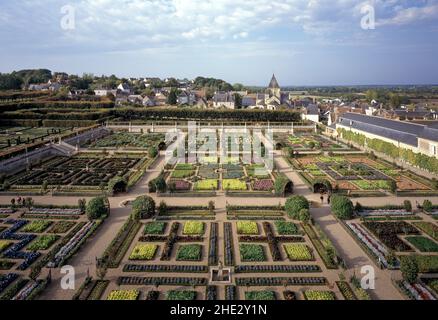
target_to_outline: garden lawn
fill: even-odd
[[[176,170],[172,172],[171,178],[176,179],[187,178],[192,176],[196,173],[195,172],[194,170]]]
[[[308,246],[303,244],[285,244],[284,247],[288,257],[291,261],[310,261],[314,260],[314,258]]]
[[[196,300],[197,294],[195,291],[181,291],[171,290],[173,291],[168,291],[166,294],[166,300]]]
[[[165,229],[167,224],[166,222],[149,222],[145,225],[144,232],[142,232],[146,235],[160,235],[164,234]]]
[[[50,228],[48,232],[50,233],[61,234],[65,233],[71,229],[72,227],[76,225],[76,223],[71,221],[57,221],[59,222],[54,223],[52,227]]]
[[[406,237],[406,240],[422,252],[438,252],[438,244],[428,238],[421,236],[414,236],[410,237]]]
[[[308,290],[310,291],[305,291],[304,294],[306,300],[336,300],[336,298],[333,292],[329,291],[324,291]]]
[[[129,258],[131,260],[152,260],[155,256],[158,246],[153,244],[138,244],[140,245],[136,245],[131,254]]]
[[[414,257],[416,258],[420,273],[438,273],[438,257],[437,255],[431,256],[433,255],[418,255]],[[399,259],[402,260],[406,258],[406,256],[399,256]]]
[[[280,235],[295,235],[300,234],[299,228],[297,224],[291,222],[279,221],[275,221],[275,225],[278,233]]]
[[[181,245],[178,250],[177,255],[177,260],[180,261],[200,261],[202,256],[202,246],[197,244],[194,244],[190,245]]]
[[[207,180],[202,180],[195,183],[195,185],[194,189],[199,191],[216,190],[218,189],[218,182],[217,180],[209,179],[205,179]]]
[[[107,300],[137,300],[139,296],[140,292],[137,290],[115,290],[111,292],[108,297]]]
[[[222,186],[223,190],[242,191],[247,190],[247,186],[245,182],[237,179],[223,179],[222,182]]]
[[[428,235],[434,239],[438,241],[438,226],[435,225],[435,224],[428,222],[414,222],[413,224],[424,232]]]
[[[203,235],[204,233],[204,224],[203,222],[193,221],[187,221],[189,222],[185,222],[183,232],[184,235]]]
[[[20,232],[35,233],[41,233],[45,230],[50,226],[52,222],[51,221],[41,220],[35,220],[25,225],[20,231]]]
[[[191,164],[185,164],[181,163],[176,165],[175,170],[195,170],[195,167]]]
[[[32,251],[46,250],[50,248],[53,244],[55,242],[59,239],[59,236],[53,235],[42,235],[33,240],[27,248],[27,250]]]
[[[266,259],[264,249],[262,245],[248,244],[240,244],[240,248],[241,260],[245,262],[259,262],[266,261]]]
[[[390,188],[389,182],[384,180],[378,181],[371,181],[361,180],[357,180],[353,182],[360,188],[364,190],[379,190],[381,189],[385,190],[389,190]]]
[[[12,243],[11,241],[5,240],[0,240],[0,252],[1,252],[11,245]]]
[[[237,232],[238,234],[249,235],[257,235],[259,234],[259,230],[258,225],[256,222],[252,221],[238,221],[237,224]]]
[[[276,300],[276,297],[275,292],[271,291],[251,291],[249,292],[245,292],[245,300]]]

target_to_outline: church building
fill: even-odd
[[[274,110],[278,110],[281,105],[288,107],[292,106],[291,105],[290,100],[288,92],[282,92],[279,84],[274,74],[268,86],[268,87],[264,93],[257,93],[254,98],[250,96],[244,97],[243,102],[243,107],[253,109]]]

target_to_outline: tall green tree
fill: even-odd
[[[169,94],[168,98],[167,99],[167,103],[170,105],[176,105],[177,103],[177,93],[176,89],[172,89]]]
[[[352,218],[354,214],[354,208],[353,204],[350,199],[346,198],[348,197],[335,195],[331,197],[331,209],[334,215],[338,218],[342,220],[347,220]]]
[[[390,93],[389,98],[390,104],[393,108],[397,108],[400,107],[402,99],[401,98],[398,94],[392,93]]]
[[[310,206],[308,200],[303,196],[296,195],[287,199],[285,205],[285,210],[288,215],[293,219],[299,220],[300,218],[300,214],[301,210],[305,209],[309,210]]]
[[[0,90],[18,90],[20,89],[22,84],[23,84],[23,80],[15,75],[7,74],[1,74],[0,72]]]
[[[242,96],[240,94],[236,93],[234,94],[235,108],[237,109],[241,109],[242,107]]]
[[[103,197],[97,197],[92,199],[88,202],[88,203],[86,207],[86,214],[88,218],[91,222],[93,220],[99,219],[108,214],[107,198]]]
[[[137,220],[150,218],[151,217],[155,215],[155,211],[156,207],[155,202],[151,197],[147,196],[140,196],[133,201],[132,206],[132,211],[131,215],[133,219]]]

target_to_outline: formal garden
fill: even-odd
[[[153,160],[148,154],[135,154],[123,153],[111,155],[99,153],[81,153],[72,157],[55,156],[37,165],[29,167],[17,174],[4,178],[8,183],[6,190],[3,185],[3,191],[8,193],[45,194],[50,191],[53,195],[79,195],[77,196],[97,195],[103,192],[110,194],[127,191],[130,187],[134,186],[142,176]]]
[[[161,149],[166,146],[165,139],[165,135],[161,133],[135,133],[119,131],[115,131],[103,138],[88,143],[83,146],[89,149],[116,149],[123,148],[121,149],[143,150],[147,150],[154,147],[154,148]]]
[[[219,158],[208,157],[207,162],[191,164],[181,163],[173,165],[167,165],[165,170],[162,175],[166,183],[166,187],[165,192],[169,192],[176,196],[180,195],[195,194],[209,196],[214,195],[218,192],[225,192],[230,196],[265,196],[269,197],[276,196],[283,196],[292,192],[293,187],[292,183],[286,176],[275,171],[268,171],[263,164],[243,164],[238,157],[228,159],[234,163],[219,164]]]
[[[361,217],[342,222],[346,229],[363,249],[375,262],[379,267],[401,271],[404,280],[395,280],[395,285],[406,297],[416,300],[435,300],[433,289],[427,287],[424,282],[420,280],[420,274],[427,276],[432,275],[438,272],[438,227],[435,222],[427,221],[419,214],[412,214],[412,205],[408,199],[402,207],[388,206],[381,208],[364,208],[356,205],[356,211],[367,214],[357,214]]]
[[[333,191],[337,193],[343,193],[352,196],[384,196],[391,193],[401,196],[432,195],[436,195],[435,185],[432,181],[408,171],[402,169],[388,162],[366,155],[347,155],[316,156],[293,156],[288,158],[290,163],[298,172],[310,189],[316,192],[323,191]]]
[[[63,134],[67,134],[72,132],[72,130],[66,128],[48,127],[0,127],[0,151],[11,147],[27,144],[31,144],[36,142],[49,140],[51,139],[55,139],[57,135]]]
[[[218,222],[202,218],[201,211],[214,210],[214,204],[210,203],[204,207],[171,207],[162,202],[158,205],[148,196],[139,198],[132,202],[132,216],[120,230],[106,251],[102,258],[104,272],[117,275],[116,279],[109,281],[104,290],[98,287],[100,299],[119,300],[194,300],[215,299],[238,300],[268,299],[303,300],[360,299],[356,289],[351,282],[342,282],[343,291],[337,292],[329,287],[328,275],[337,277],[338,259],[333,245],[318,226],[311,223],[306,203],[300,198],[293,198],[283,207],[229,207],[228,221]],[[226,270],[230,268],[233,274],[229,282],[216,283],[211,279],[210,268],[217,268],[221,266]],[[163,211],[167,213],[166,219],[158,219]],[[263,212],[265,217],[256,217]],[[94,281],[89,287],[95,287]],[[172,211],[179,213],[172,215]],[[369,295],[364,294],[369,300]]]
[[[294,135],[291,135],[287,133],[274,133],[274,140],[276,144],[277,149],[289,147],[294,151],[300,152],[319,151],[346,151],[353,149],[351,147],[341,142],[338,142],[324,136],[312,133],[298,133]]]
[[[85,199],[79,201],[78,206],[43,206],[35,204],[31,198],[25,198],[24,200],[13,204],[11,211],[4,219],[0,220],[0,300],[25,300],[34,299],[43,292],[50,280],[45,274],[44,269],[61,267],[66,264],[71,257],[80,250],[83,245],[95,232],[109,214],[109,205],[105,198],[95,198],[86,203]]]

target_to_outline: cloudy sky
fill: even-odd
[[[438,84],[438,0],[195,0],[20,0],[14,1],[0,0],[0,73],[26,68],[43,68],[77,74],[88,73],[124,76],[149,76],[191,78],[201,75],[222,78],[232,83],[239,82],[251,85],[266,85],[274,71],[281,85],[396,84]],[[375,29],[364,30],[361,26],[362,18],[369,13],[370,5],[375,9]]]

